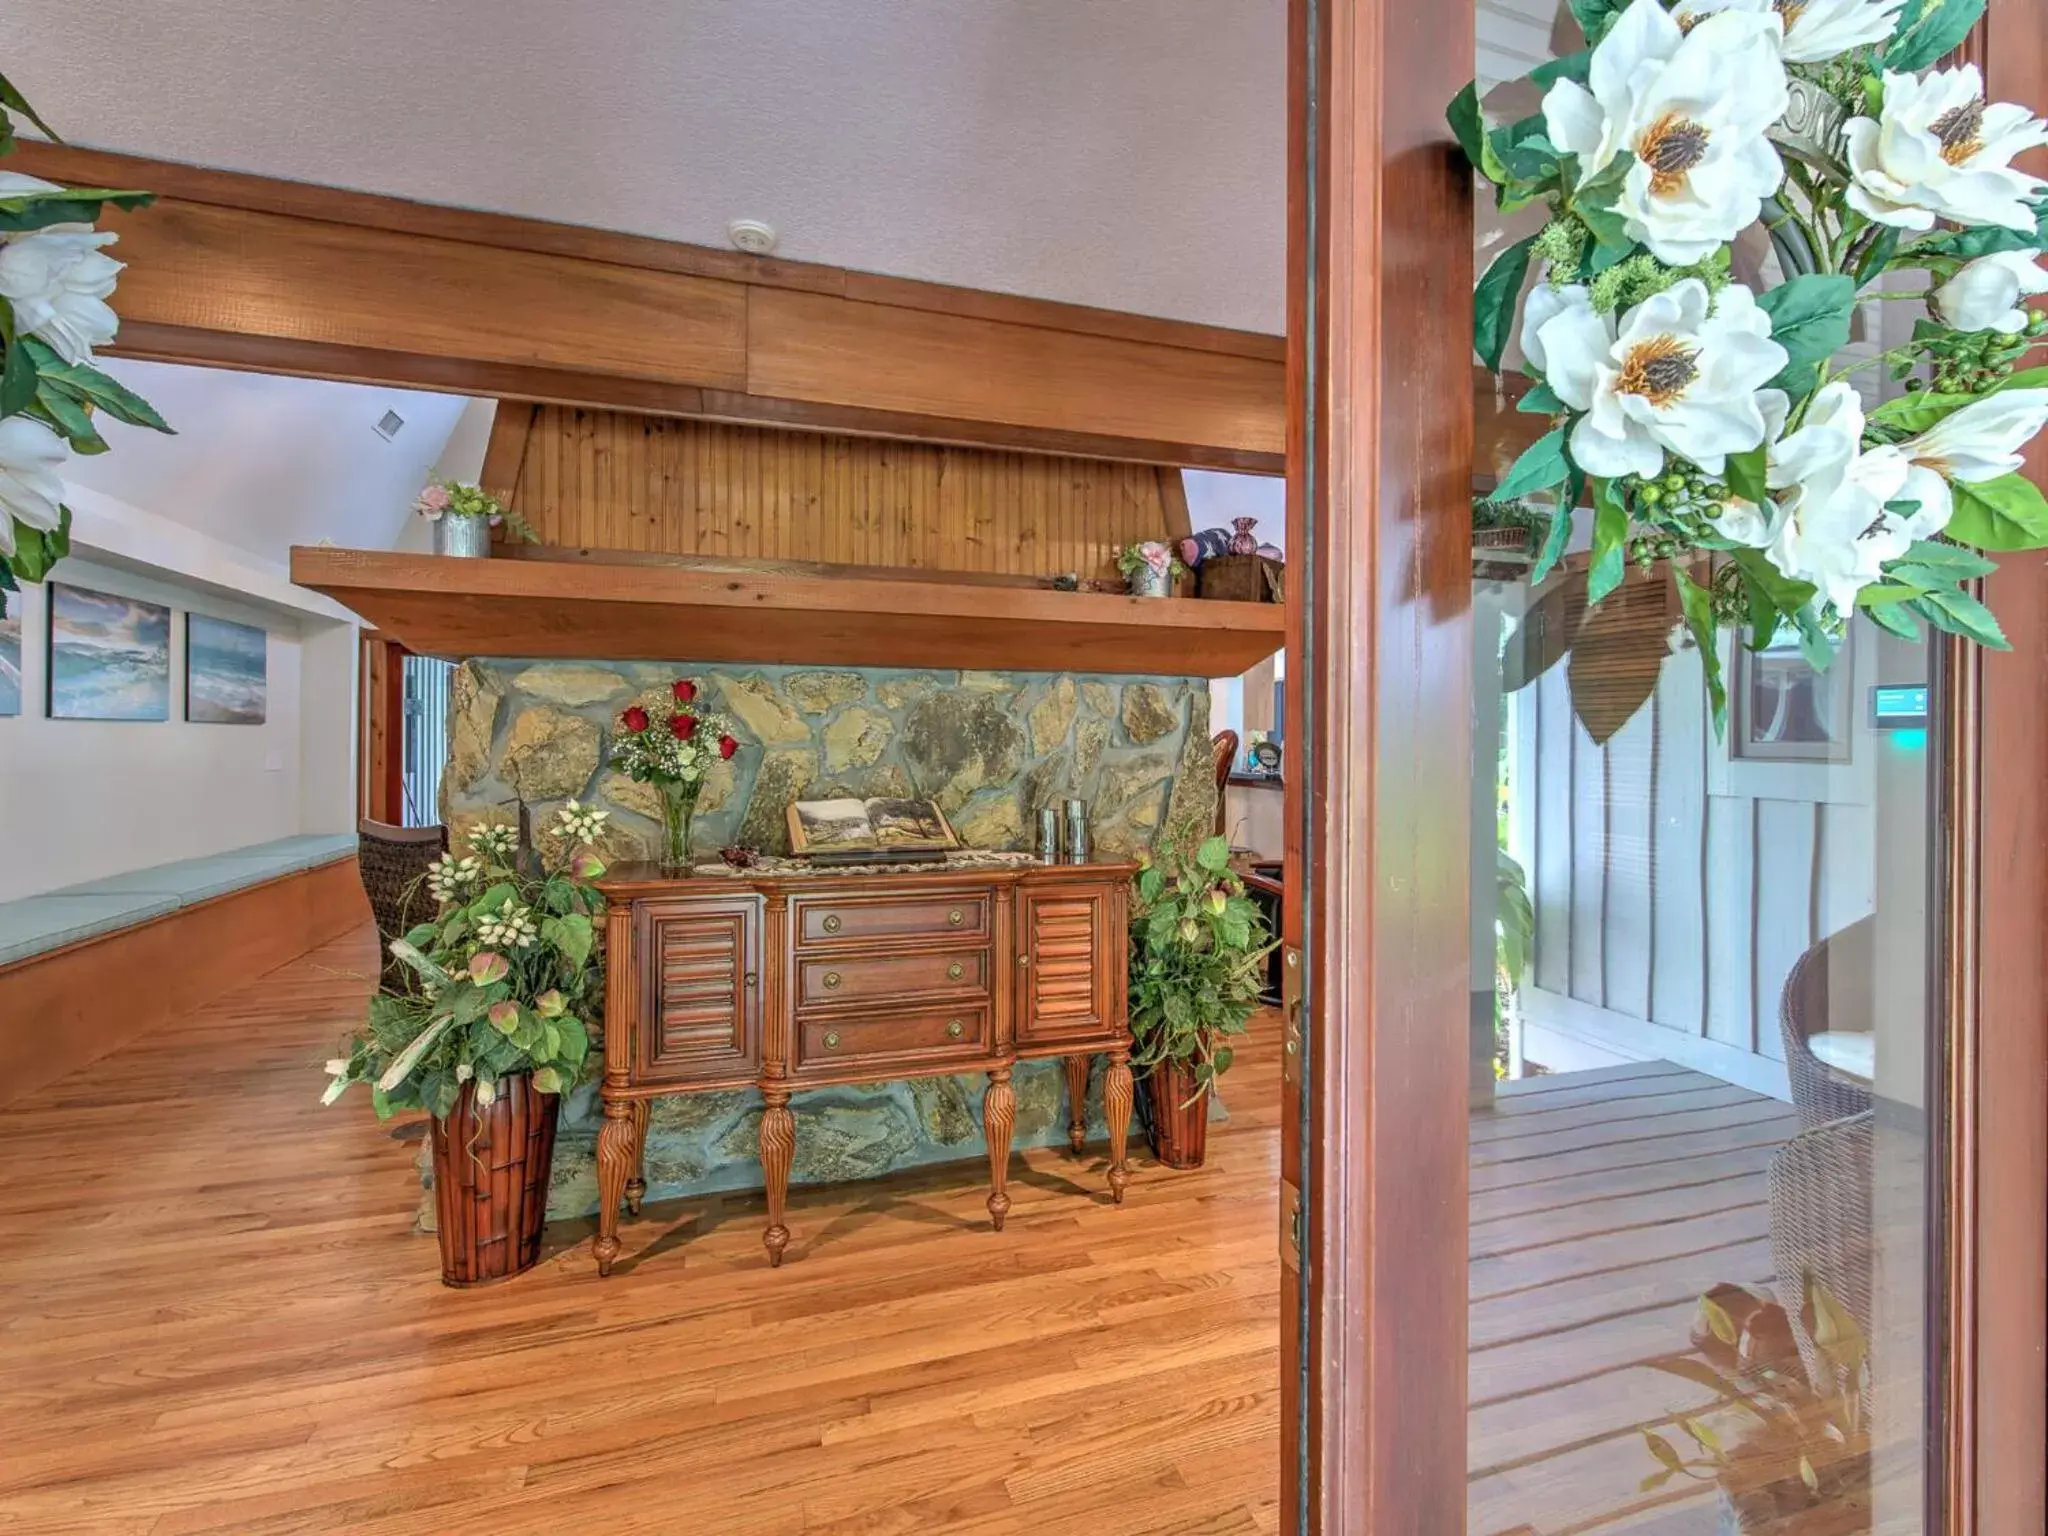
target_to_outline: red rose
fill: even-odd
[[[724,735],[719,742],[719,749],[721,757],[728,760],[734,756],[739,746],[737,740],[729,735]]]
[[[649,724],[648,712],[638,704],[627,708],[622,717],[622,723],[628,731],[638,733],[646,730]]]
[[[670,727],[673,734],[678,740],[688,740],[692,738],[697,728],[697,722],[694,716],[678,712],[671,718]]]
[[[676,701],[680,704],[687,704],[692,702],[696,696],[697,690],[696,685],[688,679],[678,679],[673,686],[673,694]]]

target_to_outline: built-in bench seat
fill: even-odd
[[[369,910],[355,864],[355,834],[292,837],[92,881],[0,904],[0,1105],[51,1083],[117,1047],[343,934],[369,926]]]
[[[100,936],[242,889],[353,856],[357,847],[354,833],[292,837],[192,859],[183,860],[0,903],[0,967]]]

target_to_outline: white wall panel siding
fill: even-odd
[[[1688,649],[1668,659],[1653,698],[1602,748],[1572,715],[1565,666],[1556,666],[1513,699],[1510,820],[1514,845],[1528,851],[1537,948],[1526,996],[1531,1060],[1547,1067],[1630,1049],[1711,1070],[1752,1059],[1736,1079],[1774,1092],[1783,1079],[1778,1001],[1791,966],[1811,944],[1873,910],[1875,896],[1874,831],[1867,761],[1879,745],[1868,730],[1856,729],[1850,765],[1731,763],[1707,720],[1699,657]]]

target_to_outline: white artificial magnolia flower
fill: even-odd
[[[43,423],[23,414],[0,419],[0,556],[12,555],[16,549],[15,522],[40,531],[55,530],[60,524],[63,484],[59,471],[69,456],[69,447],[62,438]]]
[[[17,329],[41,338],[69,364],[91,363],[94,347],[110,342],[117,333],[119,319],[106,301],[113,292],[123,264],[103,254],[101,248],[113,244],[119,236],[78,223],[66,223],[12,238],[0,247],[0,293],[14,308]]]
[[[2048,425],[2048,389],[2011,389],[1979,399],[1953,413],[1895,449],[1905,467],[1902,486],[1894,499],[1917,502],[1920,509],[1910,518],[1916,537],[1925,537],[1947,526],[1953,511],[1951,482],[1982,483],[2016,472],[2024,463],[2022,449]]]
[[[1843,130],[1851,176],[1847,197],[1850,207],[1876,222],[1916,230],[1931,230],[1938,216],[1969,226],[1993,225],[2031,232],[2037,220],[2027,204],[2048,188],[2048,183],[2012,168],[2014,156],[2048,142],[2048,126],[2020,106],[2008,103],[1986,104],[1979,69],[1969,64],[1958,69],[1930,71],[1925,77],[1885,72],[1881,118],[1856,117]]]
[[[1681,28],[1687,32],[1711,15],[1728,11],[1775,14],[1783,25],[1782,57],[1789,63],[1820,63],[1852,50],[1886,41],[1892,37],[1906,0],[1681,0],[1671,13]]]
[[[1932,294],[1932,304],[1939,317],[1954,330],[1966,332],[1993,331],[2010,336],[2026,330],[2031,314],[2021,301],[2048,291],[2048,275],[2038,264],[2038,253],[2031,251],[1996,252],[1968,263]]]
[[[1686,279],[1640,303],[1619,321],[1595,312],[1585,289],[1575,286],[1532,296],[1525,318],[1523,349],[1561,400],[1583,415],[1569,440],[1573,461],[1586,473],[1602,477],[1654,475],[1662,468],[1666,449],[1713,475],[1724,473],[1726,455],[1752,450],[1765,441],[1768,428],[1758,391],[1789,361],[1786,349],[1771,339],[1771,322],[1742,284],[1729,284],[1715,297],[1699,279]]]
[[[1634,0],[1591,55],[1587,87],[1562,78],[1553,84],[1542,104],[1550,142],[1578,157],[1582,181],[1593,179],[1623,153],[1633,157],[1617,202],[1627,233],[1669,266],[1695,263],[1758,220],[1762,199],[1776,191],[1784,177],[1784,165],[1764,133],[1788,108],[1788,88],[1780,52],[1781,25],[1775,14],[1733,9],[1702,17],[1686,32],[1657,0]]]

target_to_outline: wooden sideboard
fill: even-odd
[[[1132,1094],[1127,1017],[1127,902],[1134,864],[1104,861],[852,873],[812,872],[664,878],[650,866],[622,866],[598,883],[607,900],[608,969],[602,1127],[598,1141],[599,1225],[593,1256],[604,1275],[619,1254],[619,1204],[637,1215],[645,1184],[641,1165],[650,1099],[680,1093],[757,1086],[765,1099],[758,1137],[769,1213],[764,1239],[771,1265],[779,1265],[790,1236],[783,1214],[799,1128],[789,1104],[795,1089],[985,1071],[984,1117],[992,1186],[987,1208],[998,1231],[1009,1209],[1007,1166],[1015,1108],[1010,1072],[1018,1058],[1064,1057],[1074,1150],[1085,1143],[1083,1100],[1093,1053],[1110,1056],[1104,1091],[1110,1142],[1109,1186],[1117,1204],[1123,1200]]]

